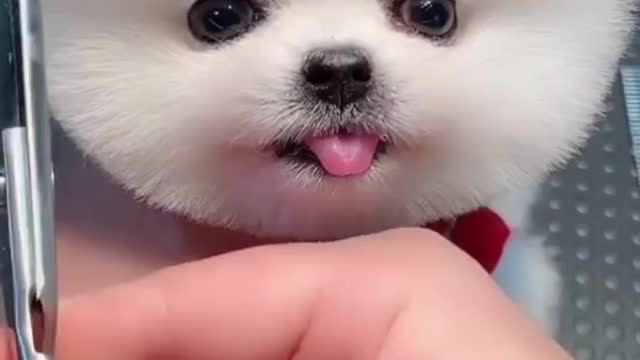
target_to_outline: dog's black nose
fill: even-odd
[[[365,52],[357,48],[344,47],[342,48],[332,48],[313,50],[307,57],[302,70],[307,86],[316,97],[325,102],[336,106],[342,109],[366,96],[371,86],[372,74],[372,68],[368,57]]]

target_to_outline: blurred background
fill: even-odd
[[[551,177],[544,188],[544,195],[536,205],[534,213],[534,222],[538,232],[547,237],[553,254],[559,263],[565,279],[565,296],[561,313],[562,322],[560,341],[580,360],[640,360],[640,189],[635,157],[640,158],[640,63],[640,38],[636,38],[628,57],[624,60],[622,70],[610,97],[610,108],[599,126],[599,131],[591,141],[581,157],[577,158],[569,167]],[[633,138],[638,137],[638,144],[634,146]]]

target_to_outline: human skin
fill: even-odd
[[[267,245],[228,253],[163,269],[136,280],[71,297],[62,302],[58,348],[60,359],[127,360],[157,359],[294,360],[352,359],[409,360],[503,359],[508,360],[571,359],[562,349],[539,329],[498,288],[480,266],[440,236],[425,230],[402,229],[332,243]]]

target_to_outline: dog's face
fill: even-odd
[[[44,0],[50,94],[56,118],[82,148],[122,184],[152,204],[204,221],[264,235],[317,239],[352,235],[397,226],[415,225],[470,210],[511,188],[537,179],[566,160],[585,139],[606,94],[631,27],[631,0],[197,0]]]

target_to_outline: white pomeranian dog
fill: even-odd
[[[540,240],[526,232],[527,208],[535,197],[535,185],[552,170],[564,164],[585,143],[604,102],[633,28],[634,0],[43,0],[50,94],[54,115],[78,147],[128,190],[151,205],[204,223],[265,237],[283,237],[307,241],[335,239],[397,227],[418,226],[448,222],[443,234],[465,233],[463,243],[484,261],[507,293],[551,332],[556,324],[554,310],[560,300],[560,279]],[[456,232],[457,220],[469,216],[467,228]],[[494,246],[497,257],[482,249]],[[494,241],[496,237],[508,237],[509,242]]]

